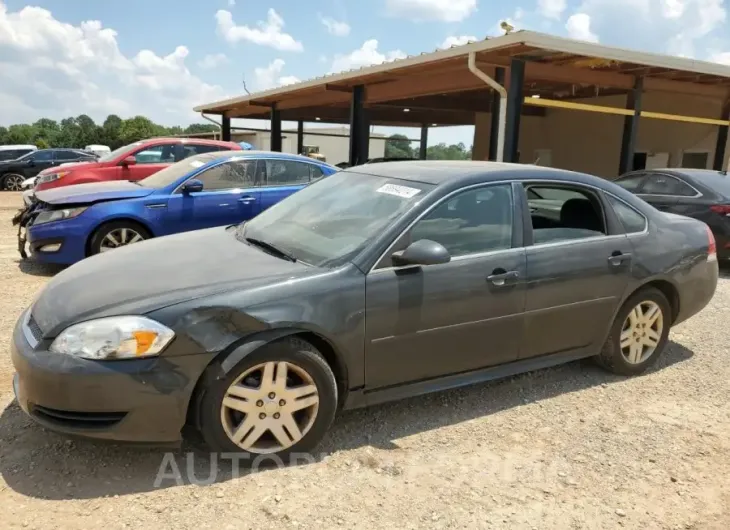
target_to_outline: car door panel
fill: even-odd
[[[257,201],[259,194],[257,189],[233,189],[233,190],[205,191],[187,194],[181,193],[176,193],[168,200],[166,217],[170,224],[170,232],[176,232],[194,230],[239,223],[256,216],[258,205]]]
[[[370,389],[469,371],[513,361],[518,357],[522,340],[526,263],[525,251],[521,244],[522,229],[520,208],[516,208],[511,184],[499,183],[460,191],[444,199],[421,217],[389,250],[366,280],[366,383]],[[393,251],[405,248],[413,242],[424,239],[441,243],[452,256],[449,263],[419,267],[393,267],[389,257]]]
[[[632,247],[625,234],[527,247],[527,297],[525,311],[525,340],[520,357],[526,358],[579,348],[600,346],[597,342],[601,340],[628,286],[632,260]]]
[[[467,371],[512,361],[517,358],[522,339],[525,296],[525,249],[513,249],[496,253],[492,256],[458,259],[447,264],[424,267],[418,270],[394,270],[375,271],[368,276],[366,284],[367,300],[366,327],[367,359],[367,386],[373,388]],[[487,279],[495,270],[514,271],[520,276],[517,280],[505,280],[504,285],[496,285]]]

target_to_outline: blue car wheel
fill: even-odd
[[[93,255],[131,244],[143,241],[152,237],[149,231],[144,227],[138,223],[128,220],[122,220],[105,223],[96,230],[91,239],[89,247],[89,255]]]

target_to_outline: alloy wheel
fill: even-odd
[[[313,378],[307,371],[291,362],[266,362],[248,369],[232,383],[226,392],[221,405],[221,422],[227,437],[240,448],[251,453],[262,454],[276,453],[289,448],[301,440],[311,428],[315,421],[319,407],[319,394]]]
[[[663,311],[655,301],[645,300],[636,305],[628,315],[622,327],[620,338],[620,346],[623,357],[629,364],[639,364],[647,360],[654,352],[658,346],[662,336],[663,328]]]
[[[117,248],[142,241],[145,239],[142,235],[132,228],[117,228],[106,234],[102,240],[100,247],[100,252],[105,252]]]
[[[11,175],[6,176],[5,181],[5,189],[9,191],[22,191],[22,185],[24,178],[20,175],[11,174]]]

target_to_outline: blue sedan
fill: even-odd
[[[43,262],[61,264],[72,264],[89,256],[154,237],[217,226],[236,224],[249,219],[315,180],[339,171],[336,167],[302,156],[269,152],[241,151],[207,153],[188,158],[137,182],[119,181],[75,185],[38,192],[34,203],[27,213],[27,241],[34,259]]]

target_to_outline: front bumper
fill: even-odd
[[[27,228],[27,241],[33,259],[40,262],[68,265],[78,262],[86,257],[86,246],[89,235],[89,223],[80,217],[42,224],[36,226],[32,224]],[[52,252],[43,251],[43,248],[51,244],[60,244],[60,248]]]
[[[185,423],[189,401],[196,383],[210,359],[210,355],[189,355],[118,361],[92,361],[47,351],[51,341],[42,339],[34,346],[35,338],[26,323],[27,311],[16,324],[11,345],[11,358],[17,373],[14,379],[14,389],[20,407],[37,422],[47,428],[64,433],[114,441],[156,443],[172,443],[180,441],[182,428]]]

